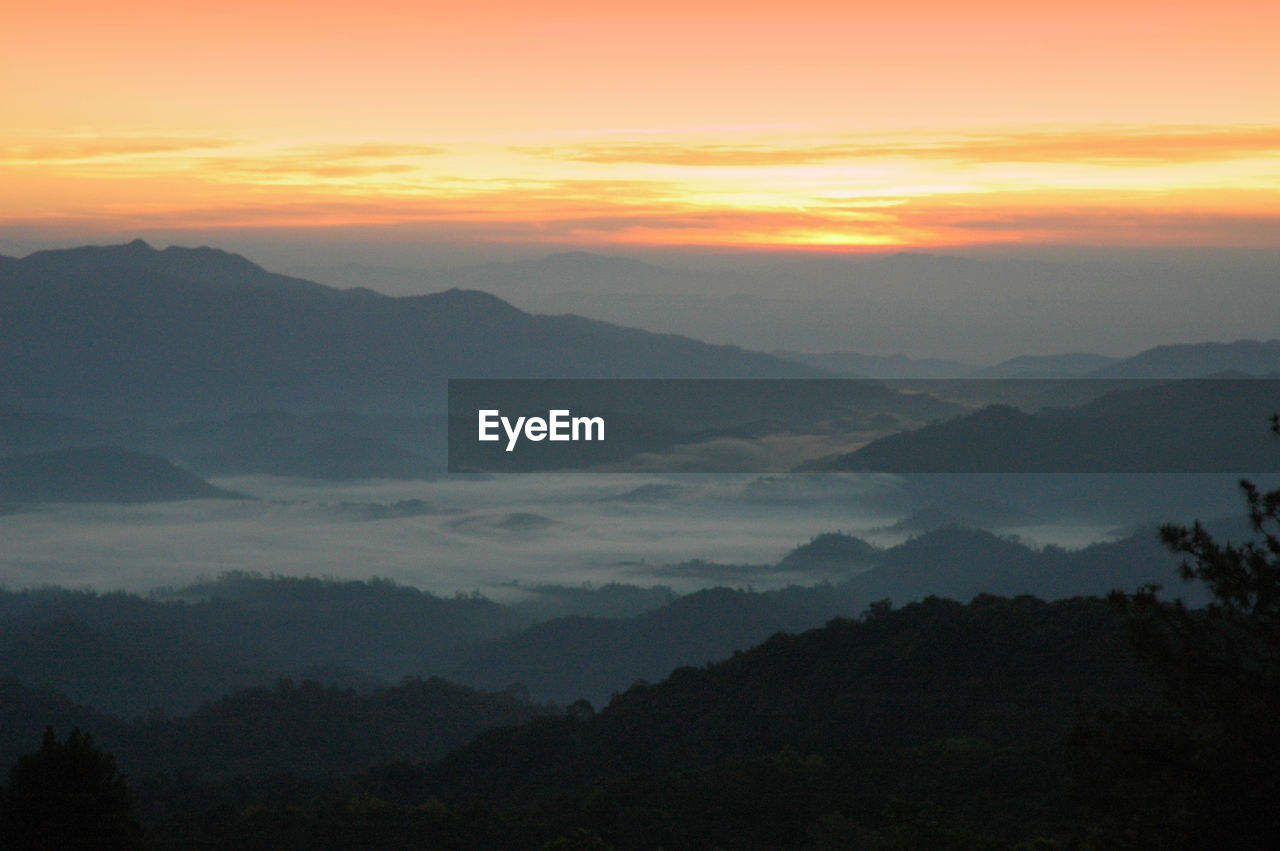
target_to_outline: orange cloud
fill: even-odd
[[[16,214],[0,218],[0,226],[12,229],[125,234],[150,229],[180,230],[374,228],[415,231],[425,238],[445,238],[473,242],[535,242],[745,247],[837,247],[1006,243],[1280,245],[1280,213],[1268,191],[1184,193],[1175,197],[1140,192],[1052,191],[926,195],[867,205],[819,199],[787,208],[715,206],[682,196],[680,184],[614,180],[519,181],[499,187],[481,188],[462,184],[434,193],[363,193],[335,196],[321,187],[264,189],[252,203],[235,191],[224,199],[201,203],[180,195],[161,201],[40,215]]]
[[[775,145],[683,144],[679,141],[599,143],[560,147],[524,147],[521,152],[552,158],[604,164],[644,164],[701,167],[746,167],[803,165],[870,158],[901,157],[950,160],[963,163],[1063,163],[1153,165],[1204,162],[1280,154],[1280,126],[1230,128],[1177,127],[1017,132],[987,135],[944,136],[913,140],[851,141],[803,146]]]
[[[78,137],[73,136],[56,139],[45,139],[29,142],[12,142],[0,146],[0,165],[78,164],[98,160],[114,161],[119,159],[190,153],[229,148],[239,144],[238,140],[208,137],[201,138],[160,136]]]

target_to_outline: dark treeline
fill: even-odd
[[[187,848],[954,848],[1271,847],[1279,773],[1276,535],[1242,546],[1220,545],[1204,530],[1167,528],[1164,541],[1192,558],[1183,571],[1212,594],[1206,609],[1161,601],[1154,590],[1055,601],[982,595],[966,604],[934,597],[895,610],[887,600],[799,635],[784,633],[717,663],[677,669],[656,685],[633,685],[598,712],[584,700],[556,713],[507,694],[482,694],[438,680],[410,681],[366,695],[309,682],[246,690],[180,719],[139,719],[127,725],[78,709],[51,692],[5,683],[6,703],[26,703],[25,712],[89,728],[116,752],[133,797],[123,800],[114,764],[76,731],[63,743],[49,730],[40,751],[16,762],[6,788],[0,828],[19,838],[39,834],[21,801],[37,800],[43,783],[60,793],[94,775],[114,805],[92,817],[141,828],[122,847]],[[1280,517],[1280,494],[1250,493],[1251,516],[1258,530]]]
[[[1280,790],[1280,534],[1280,491],[1265,493],[1245,482],[1252,543],[1222,543],[1203,527],[1161,529],[1162,543],[1188,559],[1180,572],[1209,598],[1204,608],[1163,600],[1156,588],[1053,601],[981,594],[967,604],[932,596],[896,609],[887,598],[807,632],[784,631],[718,662],[676,668],[657,684],[636,683],[598,711],[581,699],[560,711],[528,702],[522,689],[482,693],[435,678],[357,689],[287,681],[237,692],[182,717],[118,720],[72,703],[51,689],[0,683],[8,719],[48,725],[40,749],[14,761],[0,800],[0,835],[18,847],[37,847],[44,830],[101,821],[121,836],[119,847],[234,848],[1031,848],[1269,848],[1280,826],[1273,803]],[[192,602],[116,596],[122,613],[211,611],[281,594],[286,602],[330,600],[346,619],[383,595],[413,608],[448,603],[511,612],[475,596],[445,601],[388,583],[342,583],[233,576],[224,595]],[[683,597],[629,619],[639,624],[687,608],[687,624],[736,611],[746,620],[813,595],[843,593],[823,586],[762,594],[721,591]],[[52,605],[64,613],[102,598],[65,592],[31,592],[6,598],[7,625]],[[1026,557],[1015,542],[973,538],[966,539],[999,576]],[[843,550],[890,568],[889,553],[828,537],[801,550],[826,559]],[[619,651],[580,633],[575,664]],[[52,725],[75,725],[62,743]],[[144,634],[155,623],[124,618]]]
[[[934,598],[893,611],[887,604],[799,635],[782,634],[716,664],[678,669],[660,684],[634,686],[597,713],[582,701],[555,715],[506,695],[477,693],[438,681],[414,681],[364,697],[314,683],[284,684],[241,692],[180,719],[113,722],[83,714],[77,721],[116,755],[135,792],[137,807],[156,847],[348,847],[356,836],[364,847],[532,847],[583,828],[620,847],[839,847],[922,827],[934,807],[947,814],[936,829],[1011,840],[1061,835],[1080,813],[1067,796],[1065,743],[1084,706],[1120,706],[1153,696],[1126,644],[1122,618],[1098,597],[1059,601],[984,596],[965,604]],[[49,693],[29,692],[27,700],[56,715]],[[495,728],[466,745],[481,725]],[[9,683],[7,701],[23,696]]]
[[[146,595],[43,589],[0,592],[0,673],[32,687],[52,687],[77,703],[122,718],[190,712],[203,703],[245,687],[270,684],[281,676],[364,690],[404,678],[440,676],[478,688],[501,691],[519,683],[535,700],[566,705],[582,697],[600,705],[638,680],[655,681],[679,666],[703,664],[762,641],[778,631],[798,632],[863,611],[870,601],[888,598],[900,604],[934,593],[963,601],[981,593],[1064,598],[1175,580],[1175,562],[1151,530],[1077,550],[1033,547],[986,532],[943,527],[884,550],[840,533],[825,535],[800,546],[774,566],[689,564],[671,566],[671,574],[713,572],[747,581],[760,570],[799,577],[827,574],[833,581],[769,591],[717,588],[679,596],[664,586],[536,587],[504,589],[511,602],[500,604],[476,594],[440,597],[386,580],[344,581],[239,574]]]
[[[289,773],[311,779],[347,774],[392,760],[435,761],[487,729],[524,722],[557,709],[532,704],[520,694],[480,692],[439,679],[407,679],[394,686],[376,686],[366,694],[309,680],[299,682],[283,679],[271,685],[241,690],[203,705],[187,716],[139,718],[126,722],[72,703],[49,689],[31,689],[11,679],[0,680],[0,702],[4,707],[6,729],[0,735],[9,764],[15,745],[26,751],[39,736],[37,724],[63,730],[78,728],[92,731],[96,739],[115,754],[121,766],[133,777],[165,774],[206,782]]]

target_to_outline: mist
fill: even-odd
[[[415,481],[371,480],[341,484],[262,475],[214,478],[216,485],[255,497],[247,500],[193,500],[142,505],[48,504],[0,516],[0,533],[7,543],[0,558],[0,584],[12,590],[46,585],[140,592],[179,586],[232,571],[353,579],[384,578],[439,594],[479,592],[500,600],[505,584],[664,583],[682,592],[718,585],[767,588],[827,579],[821,574],[774,570],[789,551],[823,532],[844,531],[882,546],[898,543],[933,525],[959,524],[989,528],[1033,544],[1077,547],[1123,535],[1136,523],[1228,515],[1240,508],[1228,476],[1113,476],[903,477],[879,474],[771,476],[707,474],[526,474]]]

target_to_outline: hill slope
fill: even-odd
[[[238,256],[208,248],[156,250],[139,240],[127,245],[40,252],[0,269],[0,362],[5,363],[6,389],[1,405],[60,412],[141,416],[213,416],[275,407],[306,413],[324,410],[409,411],[441,404],[447,377],[791,377],[816,375],[816,371],[766,355],[670,335],[660,335],[578,318],[531,315],[483,292],[454,290],[425,296],[391,298],[366,290],[341,290],[268,272]]]
[[[97,447],[60,450],[0,458],[0,503],[75,502],[106,502],[135,503],[202,498],[235,498],[239,496],[219,488],[159,457],[113,447]]]

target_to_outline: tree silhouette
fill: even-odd
[[[1205,584],[1213,599],[1204,610],[1190,610],[1181,600],[1161,601],[1158,586],[1147,586],[1132,595],[1114,591],[1110,600],[1126,614],[1132,647],[1161,682],[1165,705],[1106,714],[1079,732],[1081,778],[1107,816],[1103,825],[1108,844],[1148,847],[1204,847],[1273,848],[1280,834],[1280,489],[1264,493],[1250,480],[1240,482],[1255,538],[1241,544],[1217,541],[1198,521],[1191,528],[1169,525],[1160,530],[1166,546],[1187,557],[1180,569],[1184,579]],[[1272,416],[1272,430],[1280,436],[1280,417]]]
[[[114,757],[95,746],[89,734],[74,729],[64,742],[60,742],[51,727],[46,729],[39,752],[20,757],[10,770],[8,786],[0,800],[0,846],[9,849],[98,849],[108,851],[142,848],[142,831],[133,811],[129,789],[116,767]]]

